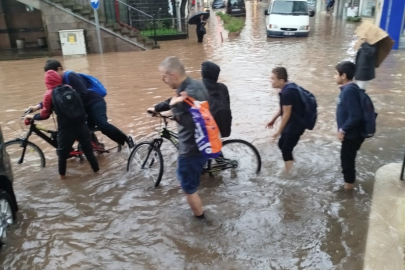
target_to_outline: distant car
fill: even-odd
[[[228,14],[232,16],[246,16],[246,10],[245,1],[243,0],[228,0],[227,5],[227,14]]]
[[[16,214],[18,210],[18,207],[13,187],[13,175],[9,157],[5,149],[4,141],[2,132],[0,127],[0,246],[3,246],[6,240],[7,232],[8,228],[16,221]]]
[[[316,11],[316,0],[307,0],[308,14],[311,18],[312,17],[315,15]]]
[[[226,7],[226,1],[224,0],[214,0],[212,3],[212,8],[215,9],[221,9]]]

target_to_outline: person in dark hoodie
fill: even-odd
[[[230,98],[227,86],[221,83],[217,82],[219,77],[220,71],[220,67],[214,63],[209,61],[207,61],[202,63],[201,72],[202,76],[202,80],[208,91],[210,97],[209,99],[210,111],[214,118],[219,128],[222,137],[228,137],[231,135],[232,115],[230,105]]]
[[[58,145],[58,163],[60,179],[65,179],[67,159],[75,141],[78,140],[81,145],[82,149],[94,172],[99,172],[99,165],[94,155],[90,138],[90,132],[86,123],[86,117],[83,105],[79,96],[77,95],[79,103],[79,110],[82,109],[82,117],[72,119],[65,117],[58,107],[53,104],[53,90],[62,85],[62,79],[56,71],[50,70],[45,73],[45,84],[47,88],[42,104],[42,109],[40,113],[33,115],[27,115],[25,119],[44,120],[48,119],[54,110],[57,114],[58,130],[58,135],[57,139]]]
[[[359,49],[357,53],[355,63],[356,69],[354,77],[355,77],[356,83],[360,88],[366,90],[367,86],[368,86],[369,82],[375,78],[375,73],[376,59],[377,49],[375,45],[371,45],[365,41]]]
[[[201,19],[197,21],[196,27],[196,31],[198,39],[198,42],[201,43],[203,42],[203,38],[206,33],[206,27],[205,29],[206,22],[204,20],[204,15],[201,15],[200,18]]]
[[[358,151],[364,141],[364,137],[361,135],[363,114],[360,101],[360,89],[357,84],[353,83],[353,80],[356,69],[355,64],[349,61],[344,61],[337,65],[334,77],[336,82],[340,87],[341,92],[337,101],[337,106],[336,117],[338,130],[337,137],[342,143],[341,152],[341,165],[345,183],[344,187],[347,191],[353,189],[356,176],[355,161]]]
[[[280,137],[278,145],[282,153],[283,159],[285,163],[285,173],[288,174],[292,170],[294,159],[292,153],[294,148],[299,141],[300,137],[305,131],[305,127],[302,121],[299,117],[305,114],[305,105],[302,100],[296,84],[288,81],[288,77],[287,70],[283,67],[275,67],[272,72],[271,79],[272,87],[278,89],[279,89],[280,105],[279,109],[270,122],[265,126],[272,129],[277,119],[281,116],[282,120],[278,131],[273,134],[272,139],[274,141],[279,137]]]
[[[107,111],[107,106],[103,96],[93,91],[89,91],[85,80],[75,72],[70,72],[67,76],[60,62],[54,59],[49,59],[46,63],[44,68],[45,72],[52,70],[56,71],[60,76],[64,84],[66,84],[68,80],[70,86],[80,94],[85,110],[88,116],[87,122],[89,127],[92,128],[97,127],[104,134],[112,140],[121,145],[127,143],[129,148],[134,148],[134,143],[132,137],[126,135],[116,127],[108,122]],[[42,104],[41,103],[36,106],[29,107],[34,111],[41,108]]]

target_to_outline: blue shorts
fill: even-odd
[[[178,157],[178,161],[177,176],[181,184],[183,191],[187,194],[194,194],[197,190],[200,183],[200,179],[203,169],[204,165],[206,164],[208,160],[205,156],[201,155],[195,156],[188,156],[190,157],[180,156]]]

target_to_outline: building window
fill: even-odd
[[[363,0],[361,15],[367,17],[374,17],[375,13],[376,0]]]

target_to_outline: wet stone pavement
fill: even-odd
[[[100,176],[93,175],[87,163],[72,160],[68,161],[68,181],[58,181],[55,151],[39,140],[32,138],[45,151],[48,166],[40,172],[17,175],[14,185],[21,211],[18,215],[18,221],[9,234],[9,243],[0,255],[0,261],[5,269],[286,269],[334,269],[357,270],[362,268],[370,205],[375,171],[382,165],[400,160],[403,154],[405,62],[405,52],[393,51],[377,71],[377,79],[372,82],[368,91],[378,111],[378,134],[363,145],[357,162],[358,180],[356,191],[351,194],[343,192],[339,156],[340,144],[335,138],[335,103],[339,90],[333,80],[334,66],[340,61],[354,58],[355,26],[321,14],[310,20],[312,32],[309,38],[267,39],[265,35],[264,14],[265,3],[248,2],[247,7],[246,26],[239,37],[229,37],[223,32],[223,43],[220,32],[223,28],[214,15],[210,18],[204,44],[197,44],[193,29],[189,40],[162,42],[160,50],[142,52],[107,54],[102,58],[97,55],[63,60],[67,69],[96,75],[108,88],[108,114],[111,122],[134,136],[137,141],[158,135],[145,111],[148,107],[173,95],[173,91],[162,83],[157,66],[166,57],[174,54],[183,60],[191,77],[200,79],[200,63],[209,59],[220,65],[222,70],[220,78],[229,88],[234,119],[232,138],[240,138],[252,142],[259,150],[262,156],[263,166],[261,174],[256,177],[235,179],[203,177],[200,191],[208,221],[202,222],[193,218],[175,177],[175,150],[170,148],[164,149],[165,171],[161,188],[153,189],[152,184],[126,171],[128,152],[114,153],[99,157],[102,172]],[[295,151],[297,175],[294,179],[285,179],[280,174],[283,164],[277,145],[270,142],[271,131],[265,130],[265,123],[277,109],[278,97],[269,80],[271,69],[278,64],[287,67],[291,80],[310,90],[317,96],[319,105],[319,121],[314,131],[305,133]],[[23,109],[40,101],[45,90],[43,82],[43,67],[45,58],[10,62],[0,62],[0,121],[6,140],[15,138],[22,133],[17,120]],[[54,127],[53,121],[49,120],[44,125]]]

